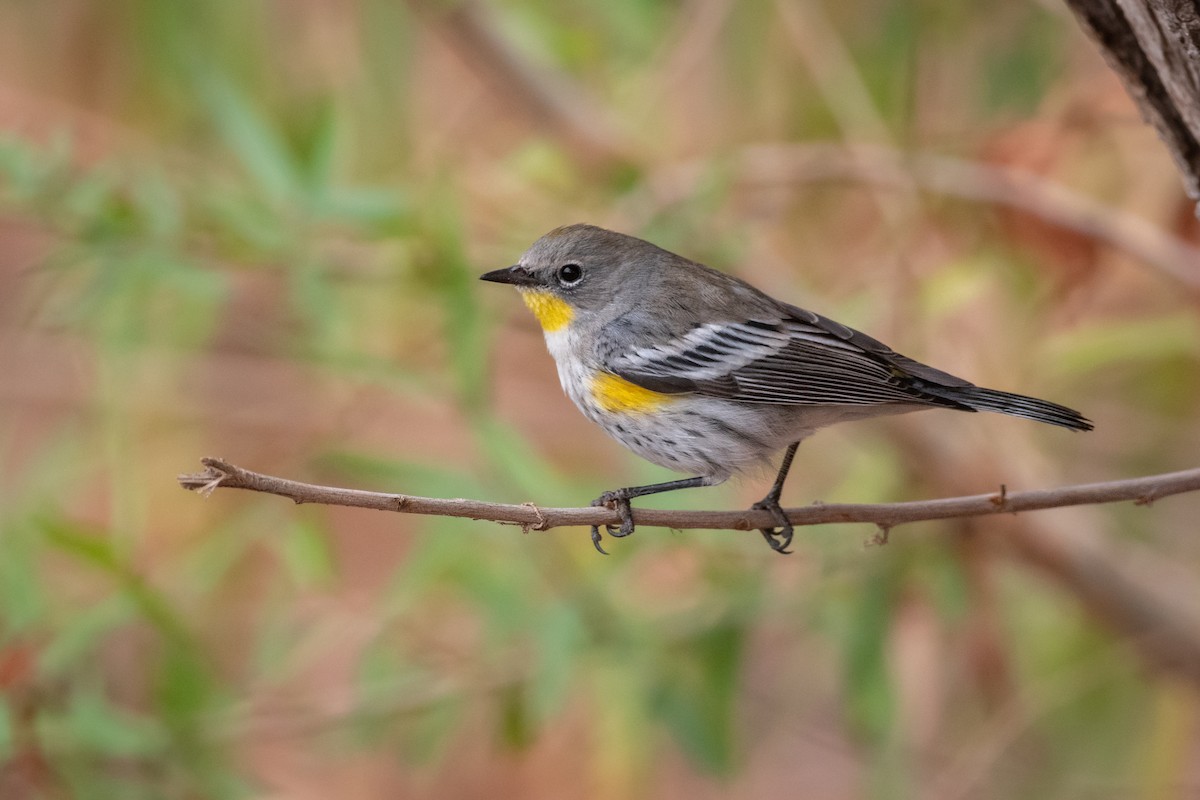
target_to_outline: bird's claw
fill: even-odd
[[[607,491],[590,504],[594,507],[606,507],[617,511],[621,521],[619,526],[608,524],[603,525],[610,536],[616,538],[622,538],[628,536],[634,532],[634,523],[632,517],[632,510],[629,498],[619,491]],[[601,536],[598,525],[591,526],[591,539],[597,551],[604,555],[608,555],[601,545]]]
[[[602,547],[601,542],[602,538],[598,526],[594,525],[591,528],[591,539],[595,548],[600,554],[609,555],[609,553]]]
[[[777,498],[769,495],[752,506],[752,510],[763,510],[771,512],[780,528],[763,528],[759,529],[768,545],[776,552],[782,554],[789,554],[793,551],[788,549],[792,543],[794,529]]]

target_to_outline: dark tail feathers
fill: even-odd
[[[972,386],[950,390],[947,394],[951,394],[953,399],[969,409],[977,411],[991,411],[1059,426],[1073,430],[1088,431],[1093,429],[1093,424],[1075,410],[1047,401],[1012,393]]]

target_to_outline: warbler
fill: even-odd
[[[794,532],[779,502],[798,444],[817,430],[834,423],[934,408],[996,412],[1077,430],[1092,430],[1092,423],[1075,410],[1047,401],[982,387],[899,354],[876,339],[817,313],[774,299],[748,283],[634,237],[590,225],[578,224],[557,228],[536,241],[513,266],[485,273],[481,280],[514,285],[540,323],[563,389],[584,415],[627,448],[652,463],[691,475],[684,479],[606,491],[592,503],[617,510],[621,526],[605,526],[611,537],[626,537],[634,531],[630,500],[654,493],[720,484],[735,474],[766,462],[783,449],[782,461],[771,489],[752,509],[770,511],[778,527],[759,529],[774,551],[787,554]],[[604,554],[598,525],[590,532],[595,548]]]

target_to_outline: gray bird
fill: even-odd
[[[1045,400],[984,388],[904,356],[869,336],[816,313],[776,300],[745,282],[631,236],[583,224],[557,228],[536,241],[512,267],[485,273],[480,279],[514,285],[541,324],[563,388],[583,414],[632,451],[652,463],[693,476],[684,479],[605,492],[593,504],[617,509],[622,524],[606,527],[610,535],[623,538],[634,531],[630,499],[655,493],[718,484],[737,473],[762,464],[784,449],[782,462],[769,493],[752,508],[771,511],[779,527],[759,529],[776,552],[787,553],[794,531],[778,501],[799,442],[828,424],[940,407],[964,411],[991,411],[1077,430],[1091,430],[1093,425],[1077,411]],[[596,549],[603,553],[598,526],[591,531]]]

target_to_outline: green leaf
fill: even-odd
[[[469,262],[464,251],[461,214],[453,197],[445,193],[432,199],[430,226],[434,240],[436,261],[425,266],[442,304],[443,320],[442,336],[449,345],[450,363],[454,373],[460,400],[469,412],[479,413],[484,409],[486,396],[487,361],[488,339],[478,301],[478,268]]]
[[[105,757],[149,757],[163,752],[167,741],[161,729],[152,719],[113,707],[101,692],[93,690],[75,691],[65,720],[70,730],[71,739],[76,746]]]
[[[337,132],[338,118],[336,106],[331,100],[325,100],[320,105],[314,116],[314,120],[308,132],[304,146],[305,178],[310,194],[315,197],[325,197],[333,181],[337,141]]]
[[[317,467],[334,472],[340,478],[357,486],[372,487],[379,491],[439,497],[474,496],[485,492],[485,485],[463,470],[441,468],[427,463],[374,456],[369,454],[342,450],[334,450],[320,456]]]
[[[36,561],[36,543],[28,528],[13,521],[0,527],[0,621],[9,633],[19,631],[35,624],[45,617],[48,604]]]
[[[215,69],[196,72],[200,99],[208,109],[212,119],[225,142],[266,197],[276,204],[297,196],[302,183],[297,172],[293,157],[284,139],[242,89],[227,76]]]
[[[744,629],[724,622],[688,640],[663,665],[656,690],[655,705],[657,711],[683,749],[695,762],[714,773],[725,775],[732,773],[735,762],[735,705],[737,678],[744,642]]]
[[[40,651],[38,661],[40,674],[48,678],[65,677],[73,670],[90,664],[94,653],[106,637],[130,622],[134,615],[134,607],[125,596],[108,597],[101,602],[74,610],[66,619],[51,641]]]
[[[335,573],[334,556],[324,529],[311,521],[300,519],[291,524],[289,531],[280,538],[279,551],[290,574],[299,587],[307,588],[330,585]]]
[[[516,489],[526,499],[536,499],[542,503],[564,502],[578,492],[578,486],[564,479],[561,472],[555,468],[532,447],[528,439],[509,425],[488,416],[477,420],[473,427],[484,454],[495,473]],[[546,498],[564,498],[558,501],[550,500]]]
[[[428,763],[440,754],[462,721],[464,713],[463,696],[449,695],[429,702],[418,709],[405,714],[400,734],[404,755],[410,761],[417,764]]]
[[[374,233],[384,235],[397,235],[411,233],[413,207],[409,197],[398,189],[388,187],[353,186],[349,187],[329,187],[318,208],[322,215],[335,219],[375,228]]]
[[[530,712],[527,686],[520,682],[516,682],[502,688],[498,694],[498,699],[500,716],[499,723],[500,738],[505,745],[514,749],[525,749],[536,739],[537,721]]]
[[[104,532],[83,530],[78,526],[65,520],[43,519],[40,525],[48,541],[60,550],[92,565],[115,579],[143,616],[169,638],[178,643],[192,644],[191,634],[163,595],[143,581],[118,555],[111,540]]]
[[[1180,357],[1200,361],[1200,321],[1191,311],[1174,314],[1127,320],[1105,319],[1103,323],[1057,336],[1052,340],[1052,354],[1056,368],[1077,374],[1085,374],[1116,363],[1157,361]]]
[[[7,762],[12,756],[14,751],[15,737],[12,714],[7,701],[4,697],[0,695],[0,763]]]
[[[895,699],[887,668],[885,656],[886,644],[890,628],[894,578],[885,566],[875,575],[864,578],[857,597],[853,618],[849,621],[846,633],[844,675],[846,698],[846,710],[852,727],[861,734],[876,740],[883,739],[889,730],[895,711]]]
[[[197,726],[201,713],[209,709],[213,699],[214,687],[208,667],[201,660],[199,651],[176,647],[166,647],[158,672],[158,679],[155,694],[160,710],[179,730],[190,737],[198,733]]]
[[[529,689],[529,707],[538,722],[546,720],[562,708],[576,679],[583,649],[586,643],[586,633],[576,605],[572,603],[557,603],[545,609],[534,629],[536,637],[536,673]]]

